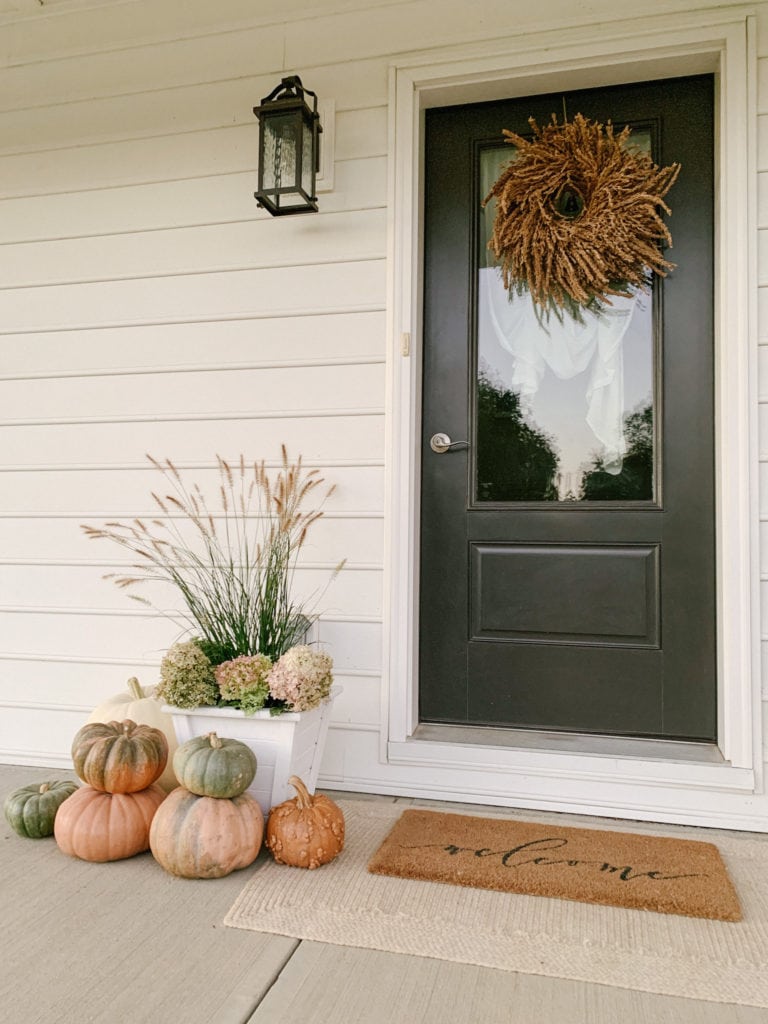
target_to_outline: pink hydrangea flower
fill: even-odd
[[[268,674],[267,679],[271,696],[275,699],[285,701],[292,711],[303,711],[313,709],[329,696],[332,683],[332,658],[324,652],[315,650],[307,645],[298,645],[286,652],[276,663]]]

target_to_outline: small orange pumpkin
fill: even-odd
[[[149,836],[152,854],[165,870],[172,874],[187,878],[218,878],[250,865],[257,857],[262,844],[264,821],[261,805],[246,793],[232,798],[218,798],[193,794],[180,785],[168,797],[153,819]]]
[[[132,793],[145,789],[156,781],[162,774],[168,758],[168,742],[161,730],[145,725],[138,725],[129,718],[121,722],[89,723],[80,729],[73,740],[72,757],[76,772],[83,781],[94,788],[111,793]]]
[[[324,795],[311,796],[300,777],[292,776],[288,782],[297,790],[297,796],[273,807],[268,816],[265,844],[278,863],[313,869],[331,861],[342,851],[344,843],[345,827],[343,812],[330,798]]]
[[[81,787],[60,806],[54,822],[54,836],[59,847],[65,854],[93,862],[113,861],[133,856],[148,849],[150,825],[156,811],[166,797],[166,792],[157,784],[135,793],[113,794],[98,790],[88,785]]]

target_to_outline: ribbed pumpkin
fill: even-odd
[[[264,820],[260,805],[247,794],[228,799],[199,796],[179,787],[170,794],[153,819],[150,831],[150,846],[153,856],[168,873],[187,878],[219,878],[251,864],[258,855],[263,838]]]
[[[314,869],[334,859],[343,849],[345,833],[344,813],[331,799],[323,795],[311,796],[300,777],[292,776],[288,782],[297,790],[297,796],[274,807],[270,811],[267,823],[265,843],[277,862],[292,866]]]
[[[160,777],[166,765],[168,756],[168,744],[164,734],[154,727],[137,724],[131,720],[86,724],[77,732],[72,745],[72,758],[76,772],[83,781],[96,789],[111,793],[132,793],[145,789]]]
[[[238,796],[246,790],[255,777],[257,766],[256,756],[246,744],[234,739],[221,738],[214,732],[193,738],[178,747],[173,758],[173,768],[179,783],[185,788],[196,795],[220,798],[230,798]]]
[[[55,780],[27,785],[9,794],[4,801],[4,813],[8,822],[18,835],[28,838],[40,838],[52,835],[54,831],[54,821],[61,804],[78,789],[77,783],[69,780]]]
[[[78,789],[60,808],[54,823],[54,833],[58,846],[65,854],[93,862],[107,862],[131,857],[148,849],[150,825],[155,813],[166,797],[165,791],[155,783],[141,791],[133,793],[111,794],[86,785]]]
[[[106,723],[117,721],[131,720],[140,725],[148,725],[163,732],[168,743],[168,761],[162,774],[157,781],[168,792],[178,784],[173,771],[171,760],[178,744],[171,716],[162,712],[162,702],[154,697],[156,687],[142,687],[135,676],[127,680],[127,689],[109,698],[94,709],[86,722],[90,723],[97,722]]]

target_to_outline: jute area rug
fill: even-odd
[[[286,868],[263,857],[225,919],[225,925],[329,943],[429,957],[499,969],[569,979],[711,1001],[768,1007],[768,843],[746,837],[718,837],[717,845],[740,898],[743,919],[736,923],[490,890],[373,874],[367,865],[404,811],[402,805],[342,800],[347,830],[345,850],[334,862],[314,871]]]

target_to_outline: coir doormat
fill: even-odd
[[[585,829],[412,809],[404,811],[369,863],[369,871],[377,874],[513,893],[542,896],[731,922],[742,920],[739,901],[717,848],[710,843],[659,836],[594,829]]]

